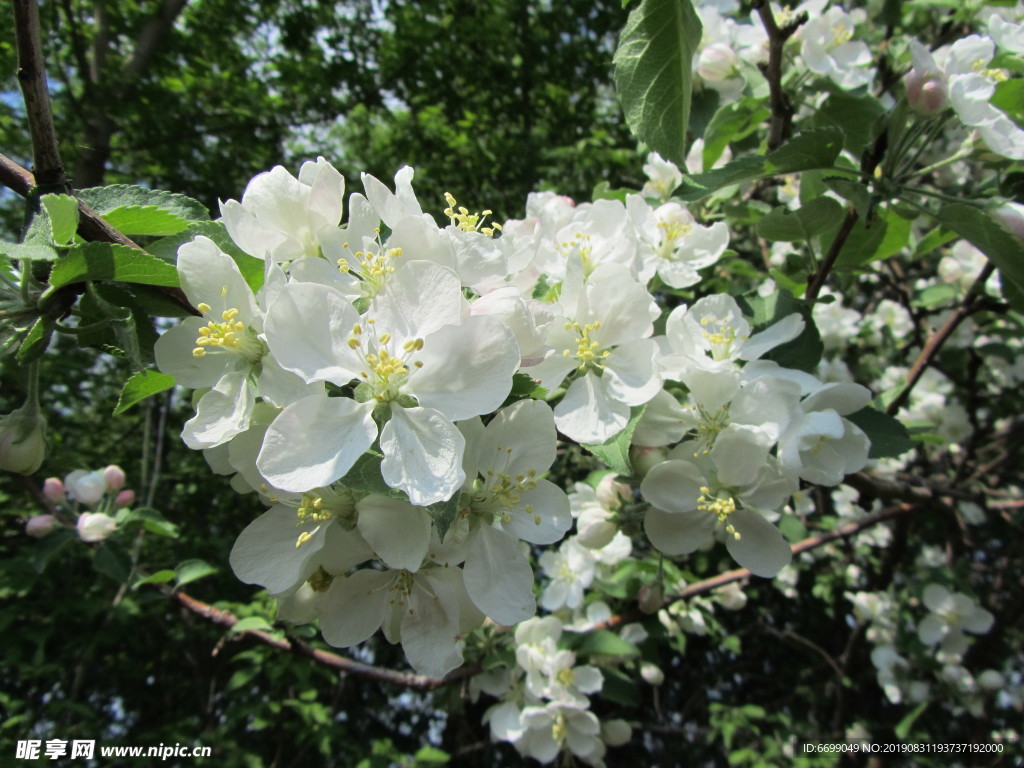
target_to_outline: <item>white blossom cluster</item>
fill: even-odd
[[[180,247],[178,265],[183,290],[201,314],[162,335],[155,350],[159,367],[196,391],[196,411],[182,435],[240,490],[256,489],[272,506],[241,533],[230,558],[235,573],[279,598],[279,617],[295,621],[318,620],[326,641],[341,648],[360,643],[380,629],[419,672],[440,677],[462,663],[462,639],[486,619],[513,626],[536,613],[528,545],[554,545],[571,527],[573,502],[544,476],[555,460],[557,436],[589,446],[615,439],[645,406],[633,443],[641,447],[677,445],[640,488],[652,506],[643,524],[653,544],[668,555],[686,554],[721,535],[735,558],[759,575],[774,575],[789,560],[789,548],[769,519],[803,480],[833,485],[866,463],[868,438],[844,417],[868,404],[869,391],[852,383],[830,384],[759,359],[802,332],[806,322],[796,313],[755,334],[732,297],[717,294],[670,312],[662,336],[653,332],[661,311],[650,290],[692,286],[725,251],[730,236],[724,223],[701,224],[677,201],[653,206],[639,194],[581,204],[548,192],[529,196],[525,219],[491,224],[448,196],[444,227],[423,211],[412,187],[412,168],[397,173],[394,190],[364,173],[363,190],[344,199],[344,178],[324,159],[304,164],[297,179],[280,166],[251,180],[241,200],[222,203],[222,219],[235,245],[263,263],[263,283],[254,291],[233,258],[205,236]],[[578,610],[595,566],[628,557],[631,542],[591,505],[579,515],[582,536],[539,558],[551,581],[540,596],[543,608]],[[539,390],[531,396],[513,395],[514,375]]]

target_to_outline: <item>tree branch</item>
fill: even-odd
[[[187,4],[189,0],[165,0],[161,11],[150,18],[140,33],[132,58],[127,62],[124,72],[127,81],[132,81],[143,75],[148,68],[163,38],[172,27],[175,21]]]
[[[250,637],[266,645],[304,657],[345,674],[370,680],[422,691],[431,691],[477,674],[482,670],[477,665],[469,665],[453,671],[443,679],[430,678],[422,675],[408,674],[375,667],[351,660],[334,653],[314,648],[296,638],[282,639],[260,630],[246,630],[237,634],[241,637]],[[175,592],[172,597],[185,608],[211,622],[229,628],[233,627],[239,622],[238,618],[228,611],[211,606],[182,592]]]
[[[60,154],[52,113],[41,46],[38,6],[36,0],[14,0],[13,5],[18,66],[17,75],[24,100],[33,149],[33,161],[37,183],[44,185],[66,185],[67,178]]]
[[[770,92],[770,105],[772,113],[768,143],[769,151],[778,148],[790,133],[794,111],[788,97],[782,87],[782,59],[785,42],[809,19],[804,11],[780,28],[767,0],[753,0],[752,7],[758,11],[769,38],[769,58],[767,64],[762,66],[762,71],[768,81]]]
[[[831,245],[821,266],[813,275],[807,290],[805,297],[807,301],[812,302],[816,300],[843,247],[858,219],[858,214],[855,208],[851,206],[848,210],[846,216]]]
[[[964,300],[955,312],[950,316],[939,330],[930,336],[924,347],[908,373],[906,385],[896,398],[887,407],[887,414],[893,417],[907,401],[914,387],[937,355],[945,341],[950,337],[962,321],[972,313],[980,297],[984,295],[984,285],[995,270],[995,266],[989,261],[976,278]]]

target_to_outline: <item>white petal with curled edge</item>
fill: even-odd
[[[500,741],[506,741],[515,742],[525,734],[526,728],[522,722],[519,706],[511,702],[505,702],[491,708],[488,712],[492,737]]]
[[[419,673],[438,680],[463,663],[461,644],[457,640],[459,633],[458,603],[445,584],[437,580],[428,580],[417,577],[407,602],[407,608],[401,616],[401,642],[408,662]]]
[[[630,407],[609,397],[604,383],[595,375],[588,373],[582,377],[573,381],[564,397],[554,410],[555,422],[559,430],[572,439],[582,443],[600,444],[616,435],[626,427],[630,416]]]
[[[354,298],[360,295],[360,281],[350,273],[341,271],[336,263],[320,257],[304,257],[292,261],[288,266],[288,274],[292,282],[316,283],[332,287],[346,295]],[[343,236],[340,231],[331,233],[324,237],[323,247],[327,250],[333,245],[337,244],[340,252],[340,244],[335,243]]]
[[[773,443],[771,437],[758,427],[743,425],[731,424],[717,436],[710,455],[718,471],[718,479],[721,484],[730,487],[747,485],[753,481],[766,462],[768,453]]]
[[[963,628],[967,631],[977,634],[986,634],[991,628],[994,622],[994,617],[992,613],[980,607],[976,607],[973,612],[966,616],[964,620]]]
[[[196,415],[187,422],[182,432],[183,441],[194,450],[213,447],[228,441],[248,428],[255,402],[255,391],[247,371],[235,371],[225,375],[213,388],[201,397],[197,405]]]
[[[662,389],[652,398],[637,424],[632,437],[632,444],[643,447],[658,447],[678,442],[693,425],[693,420],[686,409],[677,401],[675,397]]]
[[[583,693],[587,694],[596,692],[602,689],[604,679],[600,670],[595,667],[588,665],[584,665],[573,668],[573,683],[576,688]]]
[[[765,329],[751,336],[741,347],[738,357],[744,360],[756,360],[769,351],[782,344],[791,341],[801,334],[805,327],[805,322],[799,314],[793,313]]]
[[[657,345],[652,339],[637,339],[627,344],[617,347],[605,361],[606,368],[603,377],[609,397],[631,406],[645,403],[652,399],[661,389],[662,381],[656,361],[658,350]]]
[[[674,556],[692,553],[710,541],[714,530],[715,518],[711,513],[695,510],[691,512],[675,513],[664,512],[656,508],[649,508],[644,516],[644,530],[648,538],[657,549],[667,555]]]
[[[438,410],[453,421],[488,413],[499,407],[511,390],[513,376],[519,363],[519,348],[512,333],[499,322],[490,317],[472,316],[464,324],[445,326],[427,337],[423,348],[415,357],[415,362],[423,365],[412,372],[407,387],[421,405]]]
[[[347,398],[333,398],[317,395],[296,402],[286,408],[268,428],[257,462],[258,469],[272,485],[286,491],[303,492],[329,485],[344,476],[355,462],[372,444],[378,430],[372,418],[373,403],[359,403]]]
[[[246,253],[262,260],[266,259],[288,240],[285,234],[265,226],[256,217],[253,213],[236,200],[229,200],[220,203],[221,219],[233,242]]]
[[[370,569],[362,569],[347,577],[335,578],[321,600],[318,611],[321,631],[326,642],[336,647],[349,647],[368,639],[381,625],[384,620],[391,594],[390,587],[400,574],[393,571],[383,572]]]
[[[166,331],[157,341],[154,348],[154,354],[158,368],[163,372],[173,376],[178,385],[195,389],[214,386],[230,368],[238,362],[239,358],[230,354],[207,354],[197,358],[192,354],[199,336],[199,329],[205,327],[206,323],[199,317],[188,317],[181,324]]]
[[[431,517],[425,509],[415,507],[403,500],[375,495],[362,499],[357,506],[359,514],[357,524],[359,531],[376,554],[389,568],[416,571],[420,568],[431,542]]]
[[[182,288],[194,307],[206,302],[212,309],[206,314],[216,322],[220,322],[224,310],[235,308],[239,313],[237,319],[261,331],[262,317],[252,292],[232,258],[226,254],[209,238],[200,235],[194,240],[181,246],[178,251],[177,267]]]
[[[834,382],[826,384],[805,399],[802,406],[805,411],[822,411],[831,409],[836,411],[841,417],[860,410],[868,405],[872,399],[871,391],[860,385],[849,382]]]
[[[702,487],[706,485],[707,481],[697,466],[687,461],[673,460],[660,463],[654,466],[643,479],[640,490],[644,499],[658,508],[671,513],[685,513],[696,510]]]
[[[698,283],[701,277],[694,267],[685,261],[680,261],[657,258],[657,274],[666,285],[675,288],[684,288]]]
[[[769,578],[776,576],[780,570],[792,561],[792,550],[778,529],[755,511],[746,509],[739,509],[729,515],[728,519],[740,536],[740,540],[726,533],[726,546],[731,556],[741,565],[756,575]]]
[[[311,162],[304,163],[300,171],[299,181],[307,183],[307,175],[313,172],[312,178],[308,181],[310,188],[307,216],[313,230],[336,228],[342,219],[344,194],[344,178],[332,165],[320,156],[315,163]]]
[[[229,562],[237,577],[243,582],[262,586],[272,593],[279,593],[293,588],[308,577],[313,569],[310,565],[311,558],[321,550],[325,541],[325,531],[321,530],[300,546],[295,546],[300,533],[312,533],[319,525],[315,523],[299,524],[295,509],[281,505],[276,505],[247,526],[238,537],[230,553]]]
[[[357,529],[346,530],[342,525],[329,525],[326,530],[326,538],[325,545],[316,559],[316,563],[321,566],[330,574],[345,574],[354,567],[369,560],[373,559],[373,552]]]
[[[945,635],[949,629],[947,624],[943,621],[941,617],[935,614],[930,614],[922,620],[918,626],[918,636],[922,643],[929,646],[938,643]]]
[[[471,546],[464,567],[464,575],[466,588],[475,605],[486,615],[498,623],[511,626],[532,617],[537,610],[532,590],[534,578],[532,569],[520,550],[516,540],[506,533],[487,525],[481,525]]]
[[[310,283],[292,283],[285,287],[268,311],[265,325],[267,342],[271,352],[282,367],[297,374],[308,382],[329,381],[340,386],[357,377],[364,364],[347,342],[360,318],[347,297],[331,287]]]
[[[465,439],[456,427],[438,411],[423,407],[403,408],[393,405],[391,417],[381,430],[380,445],[385,457],[381,465],[382,477],[389,486],[406,492],[414,505],[423,506],[449,499],[461,486],[466,479],[462,466],[462,459],[465,447]]]
[[[520,494],[520,501],[516,508],[509,511],[511,520],[503,525],[505,530],[522,540],[537,544],[550,544],[560,540],[572,524],[571,508],[568,498],[563,490],[550,481],[539,479],[534,489],[525,491]]]

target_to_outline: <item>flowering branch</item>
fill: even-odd
[[[820,268],[813,274],[806,293],[806,298],[810,303],[816,300],[845,243],[858,219],[858,214],[855,208],[851,206],[848,210],[845,218]]]

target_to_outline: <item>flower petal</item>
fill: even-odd
[[[506,533],[488,525],[481,525],[467,555],[464,570],[466,588],[475,605],[489,617],[501,624],[514,625],[535,615],[536,606],[532,590],[534,575],[528,562],[520,550],[516,540]]]
[[[421,566],[431,541],[431,517],[425,509],[415,507],[405,501],[377,495],[362,498],[357,507],[359,513],[357,525],[359,531],[379,558],[390,568],[416,572]]]
[[[381,430],[380,443],[384,456],[381,468],[383,478],[389,486],[405,491],[414,505],[423,506],[449,499],[465,481],[465,474],[461,465],[466,441],[456,427],[438,411],[423,407],[403,408],[394,405],[390,418]]]
[[[792,550],[778,529],[755,511],[747,509],[738,509],[729,516],[729,521],[740,535],[739,540],[727,534],[726,545],[731,556],[742,566],[748,569],[755,575],[771,578],[777,575],[780,570],[792,561]]]

